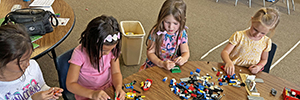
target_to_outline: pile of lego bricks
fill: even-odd
[[[245,85],[245,83],[243,83],[238,79],[236,79],[235,74],[231,75],[233,76],[227,75],[222,74],[222,73],[219,69],[216,75],[217,76],[222,76],[218,78],[219,84],[220,86],[225,85],[230,85],[236,87],[246,86]],[[221,66],[221,68],[224,72],[224,67],[226,66]],[[215,71],[217,70],[213,68],[214,72]]]
[[[200,76],[200,69],[198,68],[194,74],[191,71],[191,76],[186,78],[181,78],[180,81],[181,81],[180,83],[176,83],[176,81],[174,78],[170,80],[170,84],[169,87],[170,87],[172,92],[177,95],[182,99],[186,99],[193,98],[193,100],[209,99],[210,100],[218,100],[222,98],[221,92],[222,94],[223,90],[223,89],[214,84],[214,82],[209,82],[208,80],[212,78],[210,75],[205,75],[201,77]],[[202,81],[202,83],[199,82]]]

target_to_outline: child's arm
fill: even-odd
[[[111,98],[102,90],[96,91],[89,89],[86,88],[82,86],[77,83],[81,67],[82,66],[80,66],[70,63],[70,65],[67,76],[66,81],[66,85],[68,90],[73,93],[78,95],[92,99],[99,99],[99,98],[103,99],[107,100],[105,99]]]
[[[149,50],[147,50],[147,55],[148,59],[159,67],[166,68],[164,69],[171,70],[175,65],[175,63],[171,61],[167,60],[168,61],[163,61],[158,58],[155,54],[155,44],[153,44],[152,47],[151,46]]]
[[[190,56],[188,43],[183,43],[185,44],[181,44],[179,49],[181,50],[181,56],[174,59],[175,63],[179,65],[182,65],[187,62]]]
[[[248,68],[251,72],[251,73],[256,74],[264,67],[267,62],[268,58],[269,52],[265,52],[265,50],[261,55],[261,59],[259,63],[251,66]]]
[[[221,53],[221,57],[225,64],[225,70],[227,74],[232,75],[235,73],[235,67],[229,56],[229,55],[234,48],[235,46],[230,43],[228,43]]]
[[[111,62],[111,66],[112,70],[111,68],[112,77],[113,87],[114,85],[116,95],[120,100],[124,100],[125,98],[125,93],[122,89],[122,75],[120,70],[119,59],[118,57],[115,62],[115,59],[112,59]]]

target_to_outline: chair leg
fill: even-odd
[[[295,12],[295,9],[294,0],[292,0],[293,11],[294,10]]]
[[[218,0],[215,1],[218,2]]]
[[[237,5],[238,0],[236,0],[235,5],[236,7]]]
[[[290,15],[289,2],[290,1],[286,0],[287,7],[288,15]]]
[[[265,0],[261,0],[263,1],[263,7],[265,7]]]
[[[251,0],[249,0],[249,8],[251,8]]]

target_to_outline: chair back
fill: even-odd
[[[272,62],[277,48],[277,45],[274,43],[272,43],[271,50],[269,52],[268,60],[265,66],[264,65],[264,70],[263,71],[267,73],[269,73]]]
[[[65,100],[75,100],[74,94],[68,91],[66,87],[66,79],[70,63],[69,65],[68,60],[71,58],[74,48],[72,49],[67,51],[60,55],[56,58],[56,64],[57,62],[56,68],[58,75],[59,80],[59,84],[62,89],[64,89],[63,93],[62,94],[62,95],[64,99]]]

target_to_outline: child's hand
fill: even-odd
[[[99,91],[94,91],[92,95],[92,99],[95,100],[104,100],[111,99],[106,93],[106,92],[102,90],[97,90]]]
[[[174,69],[175,63],[169,60],[167,60],[163,62],[164,68],[168,70],[171,70],[173,67]]]
[[[228,75],[232,75],[235,74],[235,67],[233,63],[226,63],[225,66],[225,70]]]
[[[115,93],[117,93],[115,95],[121,100],[125,100],[125,92],[121,89],[116,89]]]
[[[187,62],[185,59],[180,56],[174,59],[175,63],[181,66],[182,65]]]
[[[57,87],[52,88],[53,91],[55,91],[53,92],[54,99],[58,99],[59,98],[59,96],[62,96],[62,93],[64,91],[63,89]],[[51,89],[51,88],[50,88]]]
[[[32,99],[35,100],[44,100],[55,99],[59,99],[59,96],[63,95],[60,93],[63,92],[63,89],[56,87],[52,88],[48,89],[50,90],[42,91],[38,92],[32,95]]]
[[[251,65],[248,69],[250,70],[252,74],[256,74],[260,71],[263,66],[259,65]]]

